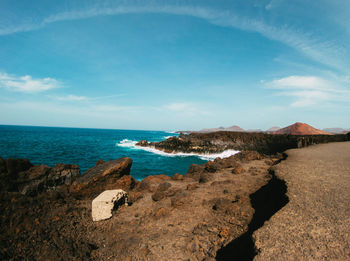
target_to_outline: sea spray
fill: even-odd
[[[202,154],[200,153],[188,153],[180,152],[168,153],[157,149],[153,147],[149,147],[137,146],[137,141],[127,140],[129,139],[124,139],[115,145],[122,147],[129,147],[127,148],[142,150],[150,152],[159,155],[167,157],[188,157],[193,156],[198,157],[203,160],[213,160],[216,158],[225,158],[229,157],[238,153],[240,151],[232,150],[226,150],[220,153],[211,154],[207,153]]]

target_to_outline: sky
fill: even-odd
[[[267,129],[273,126],[283,127],[298,122],[305,122],[317,128],[337,127],[350,128],[350,0],[273,0],[157,1],[120,1],[64,0],[60,1],[38,0],[33,1],[0,0],[0,124],[150,130],[194,130],[213,127],[238,125],[245,129]]]

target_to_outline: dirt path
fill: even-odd
[[[350,142],[340,142],[312,146],[307,148],[287,151],[288,158],[275,166],[275,175],[286,182],[288,190],[287,194],[290,201],[285,207],[278,212],[261,228],[254,233],[256,247],[261,251],[253,260],[350,260]]]

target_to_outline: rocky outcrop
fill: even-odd
[[[33,166],[28,159],[8,159],[6,160],[0,159],[0,164],[1,186],[4,191],[19,192],[26,195],[34,196],[50,189],[54,189],[58,186],[65,185],[71,185],[76,178],[80,176],[80,169],[77,165],[69,164],[58,164],[52,168],[45,165]]]
[[[75,179],[80,176],[80,169],[77,165],[69,164],[56,164],[56,166],[52,168],[45,165],[35,166],[31,167],[29,170],[21,172],[18,175],[17,186],[18,184],[18,189],[22,194],[31,195],[35,195],[49,189],[54,189],[58,186],[63,185],[71,185]]]
[[[136,186],[137,181],[130,176],[130,170],[132,163],[132,159],[126,157],[115,160],[109,161],[104,162],[98,161],[96,166],[87,170],[82,176],[78,178],[71,188],[71,192],[77,196],[91,199],[95,197],[105,190],[117,189],[129,190]]]
[[[299,148],[308,146],[314,144],[332,142],[345,141],[349,140],[349,135],[294,135],[282,134],[278,135],[262,133],[230,132],[223,132],[207,133],[193,133],[186,135],[182,134],[178,137],[172,137],[164,141],[158,142],[143,142],[141,146],[149,146],[166,152],[207,153],[218,153],[230,149],[242,151],[245,150],[257,151],[264,154],[275,154],[293,148]]]

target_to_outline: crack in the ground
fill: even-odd
[[[285,181],[277,178],[273,170],[271,168],[269,171],[272,176],[271,180],[264,186],[254,193],[250,195],[251,204],[255,211],[254,215],[248,227],[248,231],[228,244],[217,252],[216,260],[220,261],[227,260],[242,260],[246,261],[251,260],[257,255],[258,251],[255,246],[252,236],[255,230],[256,230],[263,226],[264,222],[270,219],[273,215],[287,204],[289,200],[286,194],[287,188]],[[282,159],[275,164],[277,164],[286,159],[288,155],[284,154]]]

